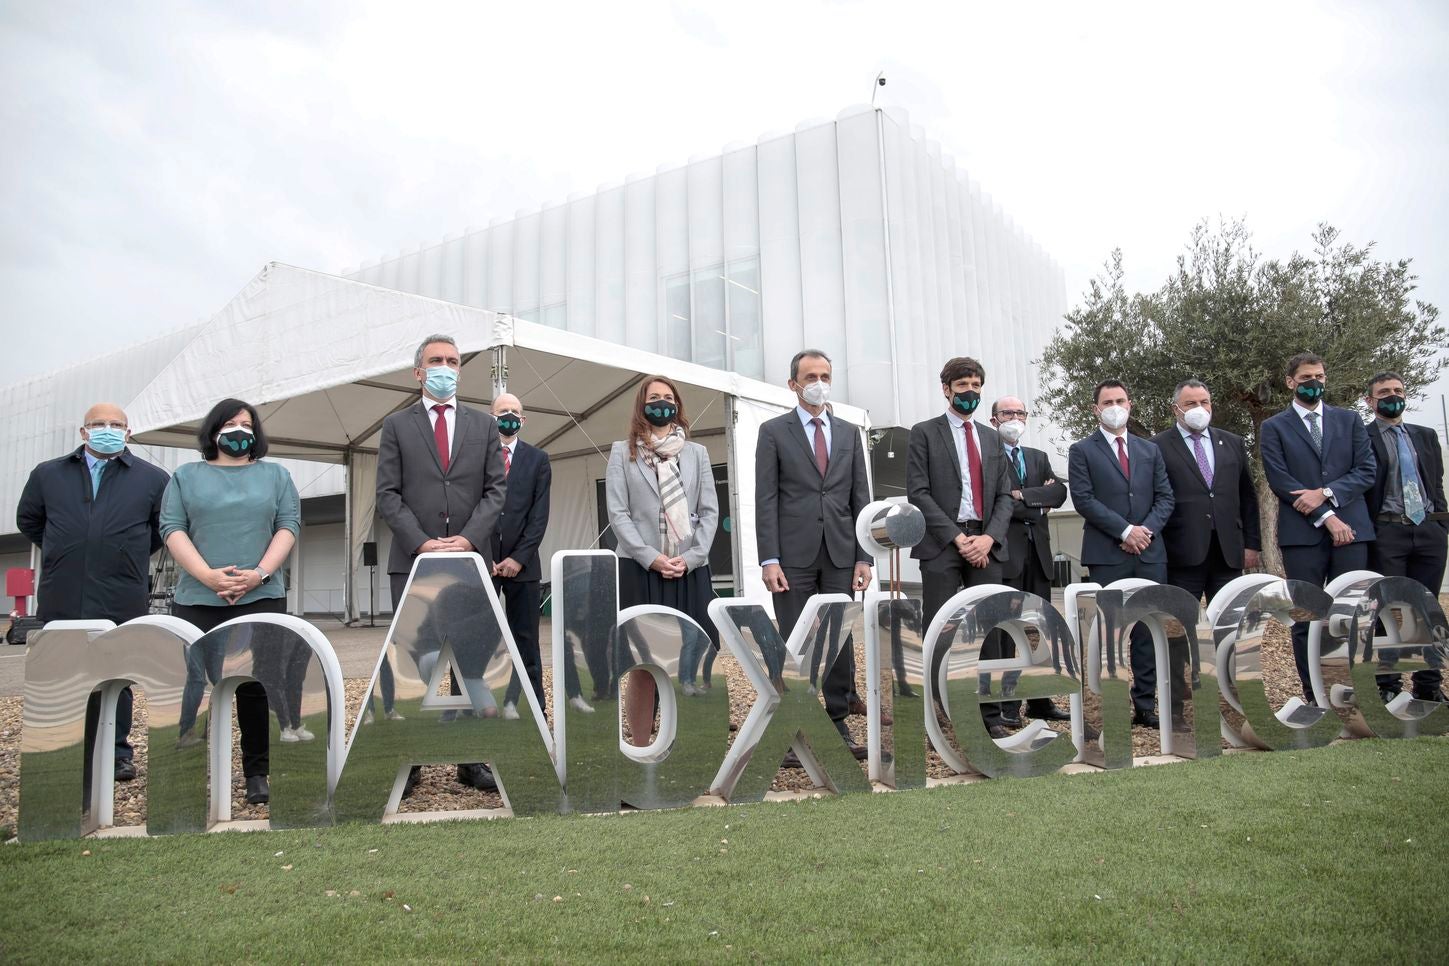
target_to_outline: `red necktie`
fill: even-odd
[[[823,424],[819,416],[811,419],[811,424],[814,428],[814,455],[818,470],[823,478],[826,474],[828,467],[828,452],[823,432]]]
[[[983,485],[980,454],[972,432],[970,422],[965,422],[963,426],[969,473],[971,480],[972,508],[980,520],[985,520],[983,505]]]
[[[440,404],[432,407],[436,417],[434,425],[435,441],[442,470],[445,474],[449,467],[450,458],[449,441],[446,420],[446,413],[450,406]]]
[[[1117,437],[1116,441],[1118,452],[1118,460],[1124,476],[1130,480],[1130,473],[1128,456],[1123,437]]]
[[[508,475],[511,468],[511,449],[508,447],[504,447],[504,461],[505,479]]]

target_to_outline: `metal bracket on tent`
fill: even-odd
[[[491,351],[493,359],[490,374],[493,394],[493,398],[507,391],[507,383],[508,371],[506,346],[496,346]]]

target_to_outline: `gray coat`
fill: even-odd
[[[385,418],[378,453],[377,484],[377,509],[390,528],[393,536],[388,562],[388,574],[409,574],[417,548],[430,539],[462,534],[485,559],[491,557],[491,541],[504,503],[505,479],[495,417],[466,406],[457,406],[449,469],[443,473],[430,417],[421,401]]]
[[[660,554],[660,497],[656,470],[645,463],[642,454],[630,461],[627,441],[615,441],[612,446],[606,472],[606,493],[608,514],[617,543],[617,552],[648,569]],[[702,444],[687,442],[679,455],[680,470],[693,530],[689,544],[680,551],[690,572],[707,563],[719,520],[719,507],[708,452]]]
[[[963,485],[961,466],[955,444],[955,432],[947,415],[943,414],[913,425],[909,435],[906,483],[909,502],[922,512],[926,525],[926,537],[912,549],[911,556],[921,560],[931,560],[952,546],[953,540],[962,532],[956,521]],[[982,518],[984,533],[996,541],[991,555],[1002,562],[1009,557],[1008,532],[1012,516],[1012,473],[997,433],[990,427],[976,423],[982,472],[983,507],[978,508]]]

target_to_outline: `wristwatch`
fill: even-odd
[[[272,574],[268,572],[259,565],[258,565],[252,568],[260,577],[260,584],[266,585],[272,579]]]
[[[1333,493],[1330,487],[1324,487],[1322,490],[1322,494],[1326,500],[1332,503],[1334,498]]]

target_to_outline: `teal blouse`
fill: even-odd
[[[257,567],[276,533],[284,528],[297,535],[300,529],[300,499],[288,470],[276,463],[262,460],[228,467],[199,462],[181,465],[172,476],[165,491],[160,516],[160,530],[163,540],[176,532],[185,532],[208,565],[214,568],[232,565],[242,570]],[[177,604],[227,606],[214,592],[181,568],[174,599]],[[237,604],[247,604],[260,599],[285,597],[286,591],[281,569],[270,580],[242,597]]]

